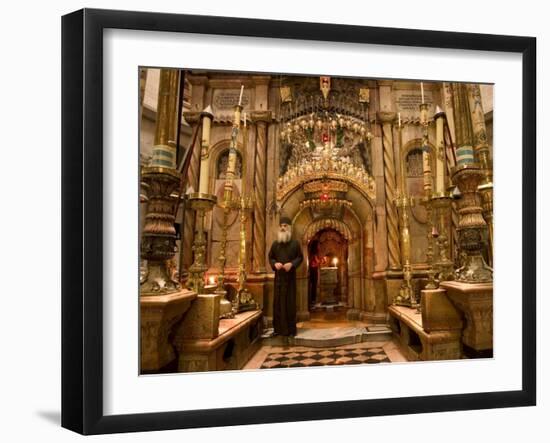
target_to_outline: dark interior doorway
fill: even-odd
[[[310,312],[314,306],[322,301],[321,293],[320,269],[326,267],[336,268],[337,282],[334,292],[334,298],[338,304],[347,304],[348,276],[348,241],[337,231],[331,228],[327,228],[319,231],[310,241],[308,245],[308,301]]]

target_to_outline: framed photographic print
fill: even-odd
[[[231,18],[85,9],[62,17],[63,188],[62,426],[84,434],[93,434],[535,405],[536,398],[535,275],[536,239],[535,218],[535,38]]]

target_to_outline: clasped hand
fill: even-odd
[[[292,263],[288,262],[284,264],[277,262],[275,265],[276,270],[280,270],[283,269],[287,272],[289,272],[290,271],[292,267]]]

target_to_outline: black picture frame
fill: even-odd
[[[368,27],[343,25],[156,13],[85,9],[63,16],[62,21],[62,426],[83,434],[95,434],[312,420],[525,406],[536,405],[536,92],[536,38],[526,37]],[[102,107],[103,103],[103,31],[108,28],[309,40],[434,48],[446,48],[517,53],[522,54],[522,182],[523,186],[522,217],[522,389],[512,391],[298,404],[290,404],[106,416],[103,411],[103,339],[102,335],[103,189]]]

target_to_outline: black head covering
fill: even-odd
[[[292,223],[291,219],[289,217],[283,216],[282,216],[279,223],[280,225],[283,224],[291,225]]]

